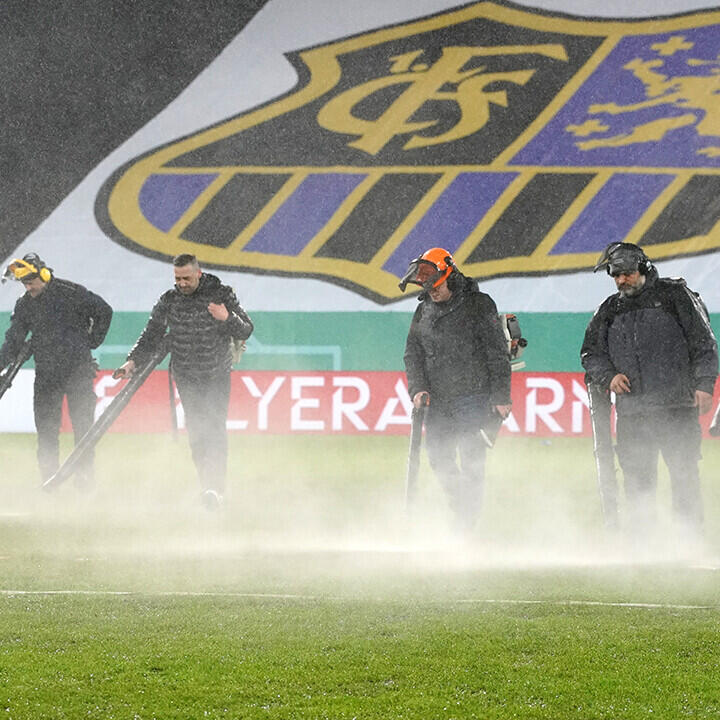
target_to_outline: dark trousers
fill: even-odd
[[[212,489],[222,494],[225,490],[227,463],[227,433],[226,424],[230,392],[230,376],[227,372],[213,378],[200,381],[176,376],[175,380],[184,411],[187,431],[193,459],[202,490]]]
[[[477,396],[456,401],[450,405],[429,404],[426,422],[426,445],[429,463],[445,490],[452,511],[460,529],[471,529],[479,516],[483,493],[486,447],[480,435],[483,422],[489,413],[489,405]],[[456,462],[459,455],[460,465]]]
[[[46,480],[56,472],[59,466],[59,435],[63,398],[67,397],[68,408],[76,445],[93,424],[97,398],[94,392],[93,383],[96,372],[94,365],[88,364],[75,367],[70,373],[53,375],[36,375],[34,390],[34,416],[37,433],[37,454],[42,480]],[[84,457],[76,475],[76,483],[81,484],[91,484],[93,468],[94,453],[91,449]]]
[[[701,456],[701,434],[696,407],[678,407],[661,409],[639,415],[619,415],[617,423],[617,455],[623,471],[628,518],[632,528],[640,530],[654,523],[656,518],[656,496],[658,459],[661,452],[668,469],[671,481],[672,505],[675,517],[689,528],[700,532],[703,522],[703,509],[698,468],[698,463]]]

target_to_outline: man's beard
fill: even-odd
[[[624,287],[619,290],[621,297],[633,297],[639,294],[644,288],[645,283],[643,282],[635,286],[629,285]]]

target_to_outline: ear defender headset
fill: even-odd
[[[652,262],[643,254],[643,258],[639,260],[638,267],[638,271],[643,275],[647,275],[652,268]]]
[[[36,253],[27,253],[22,259],[14,258],[8,265],[3,275],[2,280],[4,282],[12,276],[16,280],[22,281],[27,280],[31,280],[35,277],[39,277],[45,283],[49,282],[52,278],[52,269],[47,267],[46,265]]]

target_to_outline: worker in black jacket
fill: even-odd
[[[213,275],[202,272],[194,255],[182,254],[174,258],[175,287],[162,295],[152,310],[148,323],[128,356],[126,363],[115,372],[116,376],[130,376],[137,366],[143,365],[168,335],[172,370],[183,407],[192,454],[202,489],[201,501],[209,509],[216,509],[221,505],[224,493],[227,461],[227,438],[226,423],[230,392],[230,373],[232,365],[232,342],[241,343],[252,334],[253,324],[238,302],[233,290]]]
[[[678,519],[693,533],[701,532],[703,511],[698,468],[701,445],[701,433],[698,416],[711,410],[713,389],[718,372],[718,350],[706,309],[697,295],[681,279],[659,278],[657,270],[640,247],[630,243],[612,243],[606,249],[594,270],[604,269],[613,277],[618,291],[602,303],[588,325],[581,351],[581,360],[590,381],[616,396],[617,426],[617,453],[623,473],[628,516],[632,528],[641,533],[653,525],[655,517],[658,456],[662,452],[671,479],[673,509]]]
[[[482,499],[486,445],[479,434],[494,413],[504,419],[511,410],[510,384],[511,368],[508,348],[494,301],[490,296],[479,291],[477,283],[461,274],[454,264],[451,254],[442,248],[432,248],[412,262],[399,287],[404,290],[408,282],[423,287],[408,333],[404,357],[409,393],[415,407],[429,403],[426,424],[426,446],[430,465],[444,487],[460,530],[472,529],[478,516]],[[461,469],[455,459],[459,453]]]
[[[75,283],[55,277],[52,270],[33,252],[14,260],[7,267],[4,278],[13,277],[24,285],[25,292],[16,303],[0,354],[0,367],[5,367],[17,357],[27,336],[31,332],[31,349],[35,360],[34,413],[38,442],[37,455],[43,482],[54,474],[59,464],[59,435],[62,401],[66,397],[76,444],[92,425],[97,398],[93,386],[97,366],[90,352],[103,342],[112,318],[112,307],[98,295]],[[75,477],[76,486],[86,491],[93,486],[93,453],[89,451]]]

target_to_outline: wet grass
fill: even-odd
[[[718,491],[713,487],[720,456],[716,445],[706,444],[702,471],[706,479],[707,541],[704,547],[683,544],[664,520],[659,535],[638,546],[604,531],[594,481],[591,449],[588,441],[503,440],[489,457],[485,509],[475,534],[455,536],[442,493],[423,464],[419,505],[409,518],[403,508],[406,438],[231,437],[229,492],[224,512],[210,515],[199,507],[192,464],[184,440],[109,434],[98,447],[96,493],[83,496],[70,483],[49,496],[37,490],[32,436],[0,436],[3,504],[0,523],[0,711],[8,718],[640,718],[717,717],[720,713],[720,557]],[[658,504],[670,505],[663,477]]]

